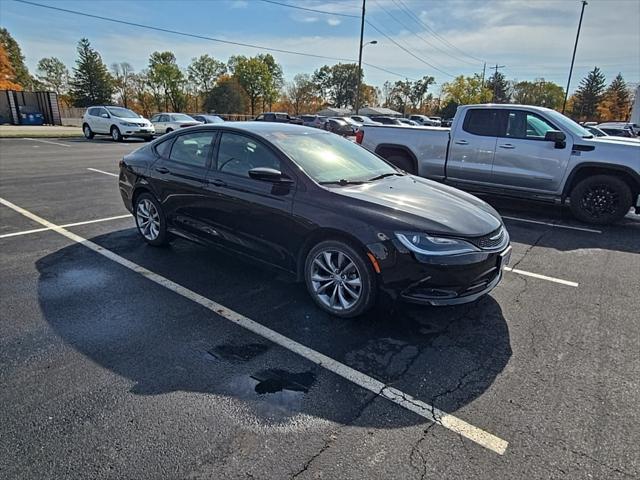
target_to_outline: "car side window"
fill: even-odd
[[[256,121],[260,121],[264,120],[264,116],[265,115],[261,114],[256,117]]]
[[[169,157],[170,160],[179,163],[190,166],[201,167],[206,167],[208,158],[212,148],[215,132],[211,131],[206,131],[182,135],[178,136],[173,143]]]
[[[87,113],[91,116],[98,116],[97,111],[99,110],[96,108],[90,108]]]
[[[171,139],[163,141],[159,143],[154,147],[158,155],[159,155],[164,158],[169,158],[170,153],[172,144],[174,139],[172,137]]]
[[[103,117],[101,116],[107,114],[108,116],[108,113],[106,109],[104,108],[98,108],[97,116]]]
[[[533,113],[516,110],[510,111],[507,117],[506,137],[510,138],[540,140],[544,140],[546,132],[557,129],[553,125],[541,117]]]
[[[159,123],[160,122],[169,122],[169,118],[168,117],[170,116],[166,115],[160,115]]]
[[[160,115],[159,114],[155,114],[157,115],[152,116],[150,120],[152,122],[158,122],[160,117]]]
[[[495,137],[499,136],[500,128],[500,113],[498,109],[471,109],[467,111],[463,124],[463,130],[474,135]]]
[[[259,167],[266,167],[281,171],[281,163],[274,153],[269,150],[266,146],[251,138],[243,135],[226,132],[222,134],[218,151],[217,162],[217,170],[222,173],[226,173],[249,178],[249,170]]]

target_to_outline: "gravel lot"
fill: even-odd
[[[242,260],[180,240],[165,249],[150,248],[139,239],[117,192],[117,160],[143,142],[112,143],[109,139],[1,139],[0,144],[0,313],[0,478],[169,478],[184,479],[262,478],[617,479],[640,477],[640,218],[630,215],[619,225],[599,228],[577,224],[563,208],[487,198],[504,215],[513,243],[512,269],[491,295],[472,305],[442,309],[390,304],[357,321],[336,320],[316,309],[302,286]],[[447,412],[476,432],[461,436],[446,421],[434,423],[432,407]],[[503,451],[486,438],[496,438]],[[318,365],[320,354],[330,358]],[[385,386],[378,396],[374,386]]]

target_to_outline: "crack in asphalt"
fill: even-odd
[[[510,268],[515,269],[528,255],[542,240],[546,235],[552,232],[553,228],[554,227],[550,227],[542,232],[536,239],[536,240],[527,247],[521,258]]]
[[[430,431],[437,423],[433,422],[424,430],[422,434],[415,443],[412,447],[409,456],[411,468],[412,466],[420,476],[420,480],[423,480],[426,476],[426,465],[427,459],[422,451],[421,446],[422,442],[424,442]],[[420,456],[421,468],[415,465],[414,460],[416,454]]]

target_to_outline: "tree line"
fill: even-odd
[[[438,114],[446,118],[453,116],[458,105],[490,102],[538,105],[560,110],[564,100],[564,88],[541,77],[530,81],[507,80],[501,72],[496,72],[485,81],[483,75],[459,76],[441,86],[440,95],[436,97],[430,90],[436,83],[433,76],[426,75],[416,80],[386,81],[381,88],[366,84],[355,63],[341,63],[323,66],[311,73],[296,74],[290,82],[285,81],[282,67],[271,54],[261,54],[251,57],[240,55],[231,56],[226,62],[206,54],[193,58],[185,70],[179,67],[174,53],[169,51],[151,53],[146,68],[136,72],[128,62],[113,63],[108,67],[86,37],[78,41],[76,65],[70,71],[60,59],[53,57],[39,59],[35,77],[29,73],[19,45],[3,27],[0,31],[0,89],[35,89],[55,91],[66,105],[80,107],[114,102],[138,111],[146,116],[159,111],[213,112],[255,115],[267,110],[287,111],[296,115],[320,110],[325,107],[350,108],[355,104],[358,80],[361,84],[360,97],[362,106],[384,106],[405,114],[412,113]],[[567,113],[577,120],[624,120],[628,118],[632,101],[631,92],[620,73],[607,87],[605,76],[596,66],[582,81],[568,103]]]

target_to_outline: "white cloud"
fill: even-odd
[[[331,26],[337,26],[341,24],[341,20],[332,17],[327,20],[327,24]]]
[[[235,0],[231,3],[230,8],[235,9],[240,9],[247,8],[248,6],[248,1],[246,0]]]

